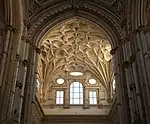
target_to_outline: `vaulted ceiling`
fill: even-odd
[[[41,40],[41,46],[40,44],[41,53],[39,59],[38,66],[38,70],[40,75],[44,82],[43,89],[48,90],[48,88],[53,80],[60,75],[65,77],[66,72],[76,71],[80,71],[84,73],[88,73],[94,77],[95,78],[99,80],[106,89],[107,91],[110,90],[110,83],[112,83],[113,79],[112,61],[111,60],[112,56],[110,54],[111,46],[109,42],[109,38],[104,30],[100,27],[93,23],[81,18],[77,17],[73,18],[58,24],[51,29],[45,34]]]

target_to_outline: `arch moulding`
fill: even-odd
[[[55,25],[68,19],[76,17],[80,17],[84,19],[88,20],[98,25],[105,30],[105,31],[110,39],[110,43],[112,47],[112,49],[114,49],[119,46],[120,42],[123,38],[122,30],[120,26],[121,24],[121,19],[112,12],[105,8],[101,6],[98,6],[94,4],[89,2],[85,2],[78,8],[74,8],[73,5],[70,4],[70,2],[64,2],[51,7],[46,7],[49,9],[46,9],[34,15],[30,18],[30,23],[31,27],[29,29],[28,37],[29,41],[37,47],[38,47],[40,41],[44,34],[51,28]]]

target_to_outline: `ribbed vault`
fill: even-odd
[[[75,71],[75,70],[83,72],[84,74],[88,72],[89,73],[94,77],[99,80],[99,81],[105,88],[108,94],[108,97],[110,97],[110,92],[111,88],[110,86],[113,80],[113,76],[112,63],[111,59],[112,57],[110,54],[111,46],[109,42],[109,38],[103,29],[93,23],[78,17],[75,18],[71,19],[61,23],[57,25],[51,29],[46,33],[42,39],[40,47],[41,51],[41,54],[39,58],[38,67],[39,76],[43,83],[42,85],[43,87],[43,98],[45,98],[47,92],[54,79],[59,76],[66,76],[67,71],[68,72]]]

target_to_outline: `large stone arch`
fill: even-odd
[[[50,28],[58,23],[73,17],[78,16],[86,19],[94,23],[95,23],[104,29],[108,34],[111,40],[111,44],[113,48],[117,47],[120,43],[121,39],[123,39],[123,35],[122,30],[120,26],[121,24],[121,20],[119,16],[112,12],[107,10],[106,8],[100,6],[96,6],[95,4],[88,2],[83,3],[82,7],[77,9],[76,8],[72,8],[72,5],[69,3],[71,2],[66,2],[47,8],[47,9],[36,14],[31,17],[31,26],[29,30],[28,37],[30,40],[31,43],[32,41],[34,45],[37,46],[40,39],[46,32]]]
[[[125,1],[125,11],[123,16],[112,12],[110,8],[103,6],[103,4],[100,5],[86,1],[82,2],[82,1],[77,4],[69,2],[70,1],[64,2],[58,3],[54,6],[48,2],[45,4],[38,4],[41,8],[28,19],[28,5],[28,1],[21,1],[13,2],[13,4],[11,0],[6,0],[5,3],[6,10],[5,18],[6,22],[5,29],[3,32],[4,37],[6,37],[3,42],[8,49],[3,50],[1,54],[2,55],[1,64],[2,69],[0,70],[2,76],[0,86],[1,84],[1,100],[0,107],[1,123],[6,123],[7,120],[13,120],[14,122],[23,123],[30,123],[31,121],[32,107],[34,103],[35,89],[36,66],[37,54],[40,53],[38,46],[40,39],[45,32],[60,21],[63,21],[70,18],[77,16],[85,18],[103,27],[109,35],[111,40],[112,48],[113,48],[111,52],[113,54],[116,67],[115,68],[115,76],[117,80],[118,84],[119,94],[117,98],[117,103],[120,114],[120,123],[123,124],[136,123],[136,122],[149,124],[150,112],[150,104],[149,99],[150,91],[149,89],[150,85],[149,83],[150,79],[149,74],[150,70],[149,61],[150,54],[149,46],[150,48],[149,39],[150,35],[149,30],[149,0],[143,0],[135,1],[131,0]],[[117,9],[120,9],[120,3]],[[21,108],[23,103],[23,109]]]
[[[28,34],[28,43],[31,44],[32,47],[30,47],[29,52],[30,53],[29,60],[30,63],[33,63],[32,69],[30,70],[28,70],[29,75],[35,75],[37,62],[38,54],[40,51],[39,47],[40,41],[43,35],[51,28],[60,22],[62,22],[71,18],[76,17],[80,17],[88,20],[98,25],[104,29],[107,33],[110,38],[111,43],[112,47],[112,54],[116,52],[117,49],[121,46],[123,39],[123,35],[121,27],[121,21],[120,17],[116,15],[112,12],[104,8],[105,7],[98,6],[92,3],[84,3],[81,8],[73,8],[71,4],[68,2],[64,2],[66,3],[61,3],[55,6],[47,8],[47,9],[40,12],[34,15],[30,18],[30,26]],[[32,96],[36,95],[35,94],[35,78],[37,77],[34,77],[33,83],[34,84],[30,85],[30,89],[33,93]],[[115,56],[114,61],[117,61],[116,66],[117,66],[123,56],[121,56],[122,54],[122,49],[118,55],[118,58],[116,58]],[[29,107],[26,109],[30,109],[32,107]],[[123,108],[121,109],[127,109],[125,108],[121,107]],[[118,80],[116,81],[119,81],[118,83],[121,81]]]

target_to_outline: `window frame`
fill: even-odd
[[[64,90],[56,90],[55,95],[55,104],[56,106],[60,106],[64,105],[65,101],[64,102],[65,98],[65,94]],[[63,96],[61,97],[57,97],[57,93],[58,92],[63,92]],[[57,98],[59,99],[59,105],[57,102]],[[60,100],[62,97],[62,103],[61,105]]]
[[[70,85],[69,90],[69,102],[70,106],[80,106],[84,105],[84,86],[81,82],[77,81],[73,81]],[[75,86],[71,87],[74,83],[79,83],[79,87],[73,87]],[[75,97],[74,94],[79,94],[79,97],[77,98],[73,98]],[[78,100],[79,102],[80,103],[74,103],[74,99]],[[75,93],[74,90],[75,88],[79,89],[79,92],[76,91]],[[71,92],[71,88],[73,88],[73,92]],[[71,104],[71,98],[73,102]],[[73,95],[73,97],[70,96]],[[80,96],[80,94],[81,94],[81,95]],[[80,101],[80,100],[81,100],[82,101]]]
[[[98,91],[96,90],[89,90],[88,95],[89,104],[90,106],[94,106],[98,105]],[[96,104],[91,104],[90,101],[92,98],[92,100],[96,99]],[[94,91],[96,93],[95,97],[91,96],[93,97],[90,96],[90,92],[92,92],[92,96]]]

